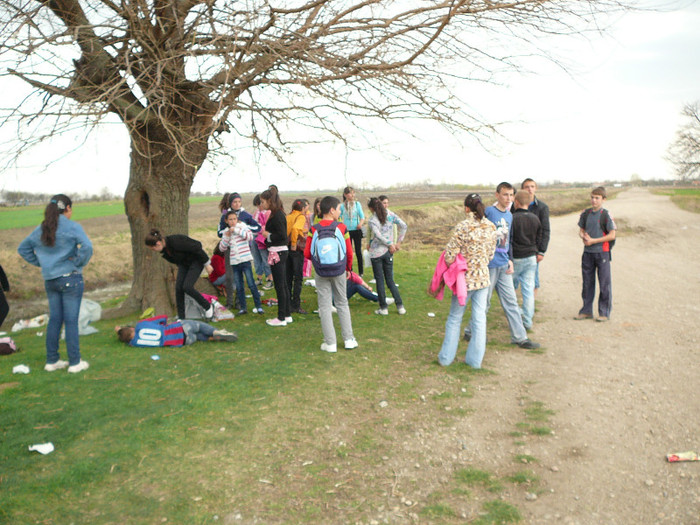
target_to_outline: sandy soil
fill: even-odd
[[[464,432],[473,437],[474,459],[491,465],[495,470],[512,468],[513,455],[526,453],[539,459],[534,469],[540,477],[540,491],[536,500],[516,502],[527,523],[618,524],[700,524],[700,462],[667,464],[666,453],[700,449],[700,356],[697,320],[700,313],[700,276],[696,257],[700,239],[700,216],[677,209],[666,197],[652,195],[643,189],[632,189],[605,204],[619,224],[618,240],[613,252],[613,309],[610,323],[572,320],[580,307],[580,259],[583,245],[577,235],[576,214],[552,219],[552,241],[541,267],[542,282],[533,336],[547,351],[540,356],[514,351],[486,354],[484,365],[498,373],[483,379],[483,385],[471,403],[477,415],[491,413],[494,418],[469,417]],[[541,402],[555,413],[547,424],[556,432],[550,437],[528,439],[525,445],[516,445],[508,432],[523,416],[523,398]]]

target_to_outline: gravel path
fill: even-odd
[[[700,524],[700,462],[667,464],[666,453],[700,449],[700,356],[697,320],[700,315],[700,276],[697,252],[700,241],[700,216],[677,209],[668,198],[633,188],[606,204],[619,226],[618,240],[613,251],[613,308],[610,323],[572,320],[580,307],[580,259],[583,245],[577,235],[577,214],[552,219],[552,242],[541,267],[542,285],[532,338],[542,343],[547,352],[541,355],[505,351],[489,357],[489,347],[484,365],[497,371],[474,400],[477,415],[487,411],[499,416],[475,429],[476,417],[470,419],[471,433],[491,436],[490,452],[499,451],[504,469],[515,453],[527,453],[537,458],[541,492],[536,499],[518,504],[526,523],[619,524]],[[522,418],[523,399],[536,400],[555,411],[548,424],[556,432],[553,436],[528,440],[525,445],[516,445],[506,431]]]

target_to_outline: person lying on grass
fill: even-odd
[[[135,327],[127,326],[115,326],[120,341],[136,347],[145,347],[180,346],[189,345],[199,341],[219,341],[236,342],[238,338],[236,333],[223,330],[216,330],[210,325],[204,322],[195,320],[178,320],[168,324],[166,315],[162,315],[143,320],[137,323]]]

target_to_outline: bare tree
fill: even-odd
[[[682,114],[685,118],[684,122],[676,134],[676,138],[669,148],[668,155],[669,160],[675,165],[677,177],[684,181],[700,178],[700,102],[684,106]]]
[[[99,123],[113,114],[127,128],[130,139],[130,177],[124,198],[132,236],[134,280],[126,308],[154,305],[160,311],[172,310],[166,266],[144,249],[142,238],[152,226],[169,233],[187,233],[188,198],[194,177],[209,154],[222,151],[222,132],[234,132],[282,161],[301,136],[314,141],[325,135],[344,142],[349,128],[369,119],[427,118],[478,137],[490,135],[494,128],[452,95],[450,87],[461,81],[492,82],[500,71],[518,69],[524,56],[543,54],[537,44],[546,37],[597,29],[597,15],[620,7],[616,0],[440,0],[404,2],[385,0],[71,0],[0,0],[0,54],[5,72],[33,86],[36,96],[5,112],[3,123],[19,120],[22,135],[14,153],[67,128]]]

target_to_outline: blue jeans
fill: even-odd
[[[468,345],[465,360],[466,364],[476,369],[480,368],[485,353],[487,318],[487,305],[488,287],[468,292],[467,302],[471,300],[471,319],[470,323],[472,335]],[[442,346],[437,358],[441,366],[449,366],[455,358],[461,334],[461,325],[466,305],[461,307],[457,296],[453,295],[450,308],[445,327],[445,334]]]
[[[185,345],[190,345],[198,341],[208,341],[214,334],[214,327],[204,322],[195,320],[182,320],[181,322],[185,336]]]
[[[77,365],[81,359],[79,344],[79,332],[78,323],[80,306],[84,288],[84,283],[82,274],[74,272],[68,275],[45,281],[45,289],[48,297],[50,318],[46,329],[46,344],[47,364],[55,364],[59,359],[59,341],[61,326],[65,324],[65,333],[67,352],[70,366]]]
[[[254,240],[250,242],[251,253],[253,255],[255,271],[258,276],[265,276],[265,278],[270,277],[271,271],[269,264],[267,263],[268,251],[267,249],[262,249],[258,246],[256,241]]]
[[[378,302],[378,295],[359,284],[355,283],[350,280],[347,280],[346,294],[348,299],[357,293],[364,298],[371,301]]]
[[[537,266],[536,255],[530,257],[513,259],[514,269],[512,276],[514,284],[519,282],[521,285],[521,289],[523,301],[522,315],[523,325],[527,328],[532,328],[535,305],[534,291]]]
[[[494,268],[489,268],[490,280],[490,285],[488,289],[487,310],[490,308],[491,300],[494,289],[497,291],[500,303],[506,316],[510,330],[512,343],[519,343],[528,339],[527,335],[520,312],[511,275],[506,273],[508,265]]]
[[[261,300],[259,292],[255,283],[252,270],[252,266],[250,261],[246,261],[232,266],[235,282],[236,290],[238,298],[238,302],[240,310],[247,311],[247,306],[246,302],[245,289],[243,279],[244,275],[253,298],[254,302],[256,308],[262,308]]]
[[[393,255],[388,251],[380,257],[371,259],[374,276],[376,283],[376,292],[378,296],[380,309],[387,309],[386,299],[385,282],[386,279],[386,284],[389,288],[394,299],[397,307],[401,307],[403,303],[397,287],[394,282],[393,273]]]

